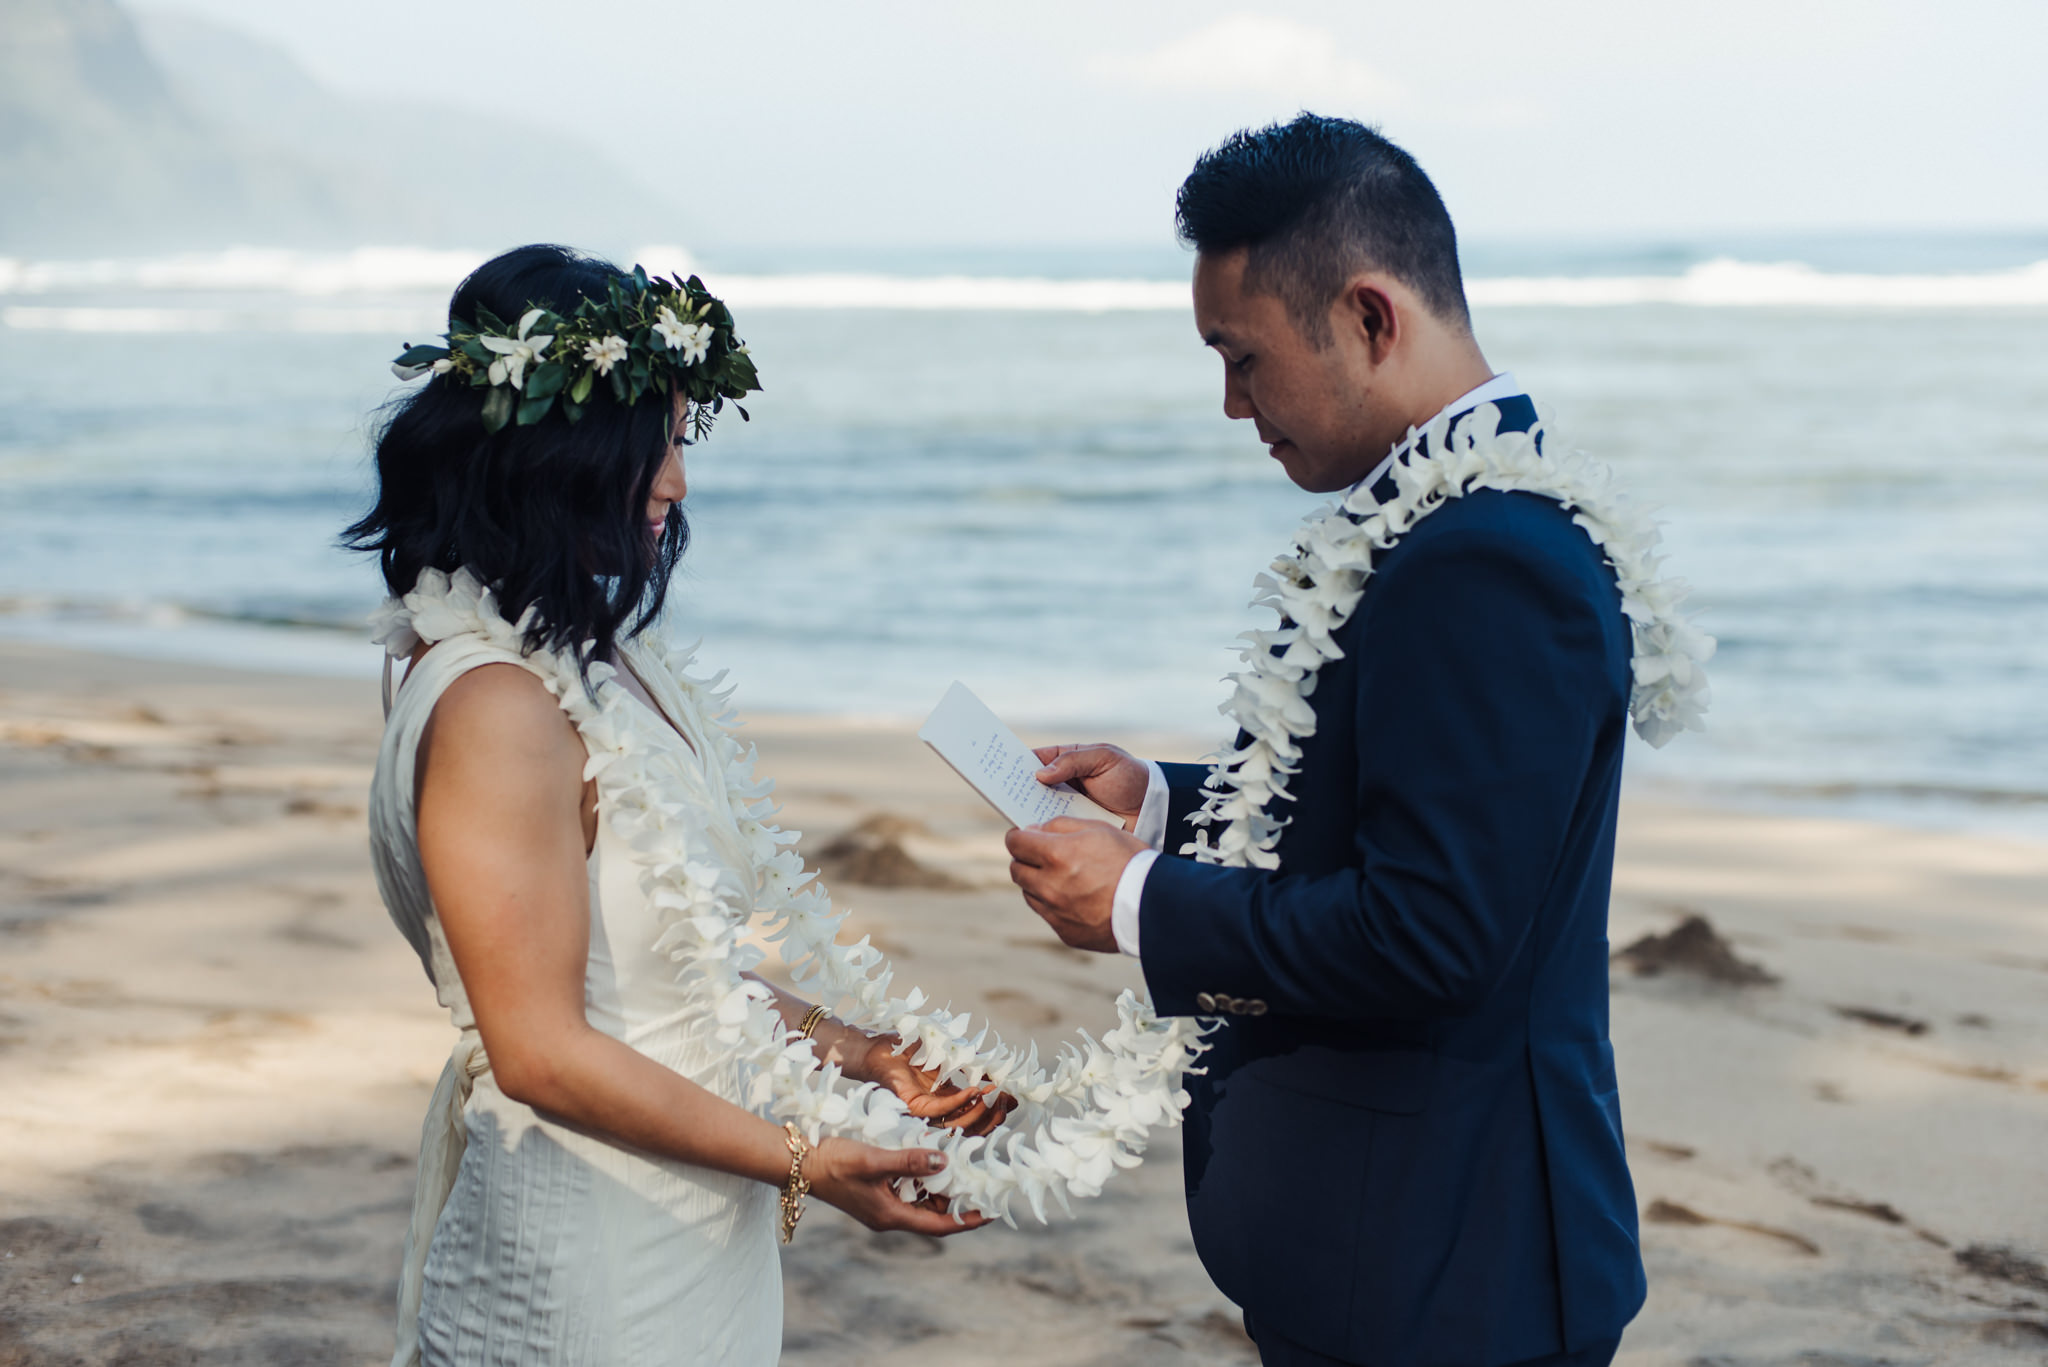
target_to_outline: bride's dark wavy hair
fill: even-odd
[[[650,558],[645,509],[672,439],[673,411],[654,394],[635,406],[618,403],[604,384],[595,387],[579,421],[571,424],[557,407],[537,424],[486,431],[481,412],[485,392],[457,375],[438,375],[389,406],[375,445],[377,491],[374,506],[341,535],[344,547],[377,554],[385,584],[394,596],[411,591],[422,571],[467,568],[494,591],[503,615],[515,623],[530,606],[536,610],[523,641],[528,651],[578,649],[583,663],[608,657],[620,636],[636,636],[658,616],[689,537],[682,506],[671,507],[663,534]],[[532,305],[570,315],[582,298],[604,299],[608,282],[626,275],[608,262],[557,245],[528,245],[487,261],[459,285],[449,303],[450,318],[475,321],[480,306],[502,319],[517,319]]]

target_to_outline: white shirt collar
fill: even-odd
[[[1511,372],[1501,372],[1447,405],[1428,422],[1424,423],[1395,446],[1385,458],[1367,475],[1354,484],[1350,489],[1369,488],[1384,478],[1398,460],[1412,450],[1417,435],[1438,418],[1472,409],[1482,404],[1520,395],[1524,392]]]

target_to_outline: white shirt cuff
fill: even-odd
[[[1140,956],[1140,910],[1145,879],[1150,869],[1159,857],[1157,849],[1147,849],[1134,854],[1128,861],[1120,875],[1113,899],[1112,912],[1112,930],[1118,948],[1121,952],[1134,958]]]
[[[1146,764],[1149,772],[1148,787],[1131,833],[1157,851],[1163,849],[1167,823],[1169,791],[1163,771],[1157,763],[1147,760]]]

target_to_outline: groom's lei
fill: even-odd
[[[585,298],[567,316],[545,307],[529,307],[513,326],[479,305],[475,320],[452,319],[442,345],[408,345],[391,366],[404,381],[428,374],[485,390],[482,413],[485,428],[494,433],[510,422],[523,426],[538,423],[558,406],[570,423],[579,420],[599,382],[605,384],[618,404],[636,404],[649,395],[686,398],[694,435],[702,437],[727,400],[737,400],[762,387],[748,349],[736,338],[731,312],[695,277],[651,278],[637,264],[629,276],[610,280],[604,300]]]
[[[1202,830],[1180,852],[1211,864],[1278,868],[1277,846],[1286,820],[1274,813],[1301,758],[1300,742],[1316,730],[1316,715],[1308,700],[1317,670],[1343,653],[1334,636],[1354,614],[1381,554],[1423,518],[1453,500],[1483,488],[1534,494],[1562,503],[1614,569],[1633,639],[1631,715],[1637,733],[1658,748],[1684,730],[1701,730],[1709,693],[1703,665],[1714,654],[1715,639],[1696,629],[1679,608],[1688,592],[1682,580],[1658,578],[1660,535],[1654,523],[1620,494],[1610,471],[1579,452],[1562,453],[1546,412],[1529,432],[1500,431],[1498,406],[1487,404],[1462,417],[1440,414],[1427,428],[1407,433],[1413,453],[1391,469],[1397,492],[1384,504],[1362,487],[1307,517],[1288,552],[1255,579],[1254,607],[1271,607],[1282,619],[1277,629],[1242,632],[1244,668],[1230,675],[1234,695],[1218,709],[1236,722],[1246,738],[1242,745],[1216,755],[1205,806],[1189,819]]]

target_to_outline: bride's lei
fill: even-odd
[[[1545,415],[1530,432],[1501,431],[1497,405],[1476,408],[1455,424],[1448,413],[1407,437],[1418,452],[1393,465],[1396,494],[1383,504],[1363,487],[1307,517],[1290,551],[1256,579],[1253,607],[1271,607],[1282,619],[1276,629],[1244,632],[1240,656],[1247,666],[1229,676],[1234,694],[1219,710],[1242,729],[1245,743],[1218,755],[1208,785],[1213,791],[1191,821],[1201,828],[1181,852],[1213,865],[1278,868],[1276,848],[1287,820],[1274,814],[1302,757],[1299,742],[1315,731],[1316,715],[1308,700],[1321,665],[1344,654],[1334,637],[1356,610],[1380,555],[1418,522],[1451,500],[1483,488],[1541,495],[1564,505],[1614,569],[1633,640],[1631,715],[1635,729],[1652,746],[1661,747],[1683,730],[1701,730],[1709,693],[1703,665],[1714,653],[1714,639],[1695,628],[1679,610],[1687,591],[1682,581],[1658,578],[1660,535],[1654,523],[1621,495],[1609,470],[1579,452],[1563,453]]]
[[[948,1154],[946,1168],[905,1188],[948,1196],[955,1207],[1014,1221],[1012,1203],[1020,1194],[1034,1217],[1046,1221],[1048,1197],[1071,1215],[1070,1197],[1094,1197],[1117,1168],[1137,1166],[1153,1128],[1176,1125],[1188,1100],[1179,1080],[1204,1045],[1192,1018],[1159,1019],[1146,1001],[1128,989],[1116,1000],[1117,1024],[1098,1040],[1084,1032],[1045,1067],[1034,1044],[1020,1052],[965,1015],[927,1007],[920,989],[894,996],[894,969],[866,937],[844,945],[836,938],[844,920],[793,849],[799,834],[771,825],[770,783],[755,780],[753,747],[740,744],[719,682],[689,676],[690,655],[643,641],[634,648],[659,652],[683,698],[708,724],[713,752],[702,757],[705,779],[723,814],[694,801],[675,746],[645,744],[646,709],[617,684],[612,666],[593,662],[582,672],[573,651],[525,652],[524,622],[509,623],[474,575],[428,570],[405,598],[387,602],[374,621],[377,637],[392,653],[470,633],[519,656],[551,692],[585,741],[602,814],[631,851],[664,930],[653,948],[670,956],[715,1065],[740,1078],[738,1100],[767,1119],[795,1122],[814,1143],[829,1133],[888,1148],[930,1147]],[[758,916],[797,984],[858,1028],[897,1035],[912,1062],[962,1086],[993,1085],[1020,1103],[992,1138],[931,1129],[885,1087],[851,1083],[781,1020],[768,987],[742,975],[766,957],[742,938]]]

